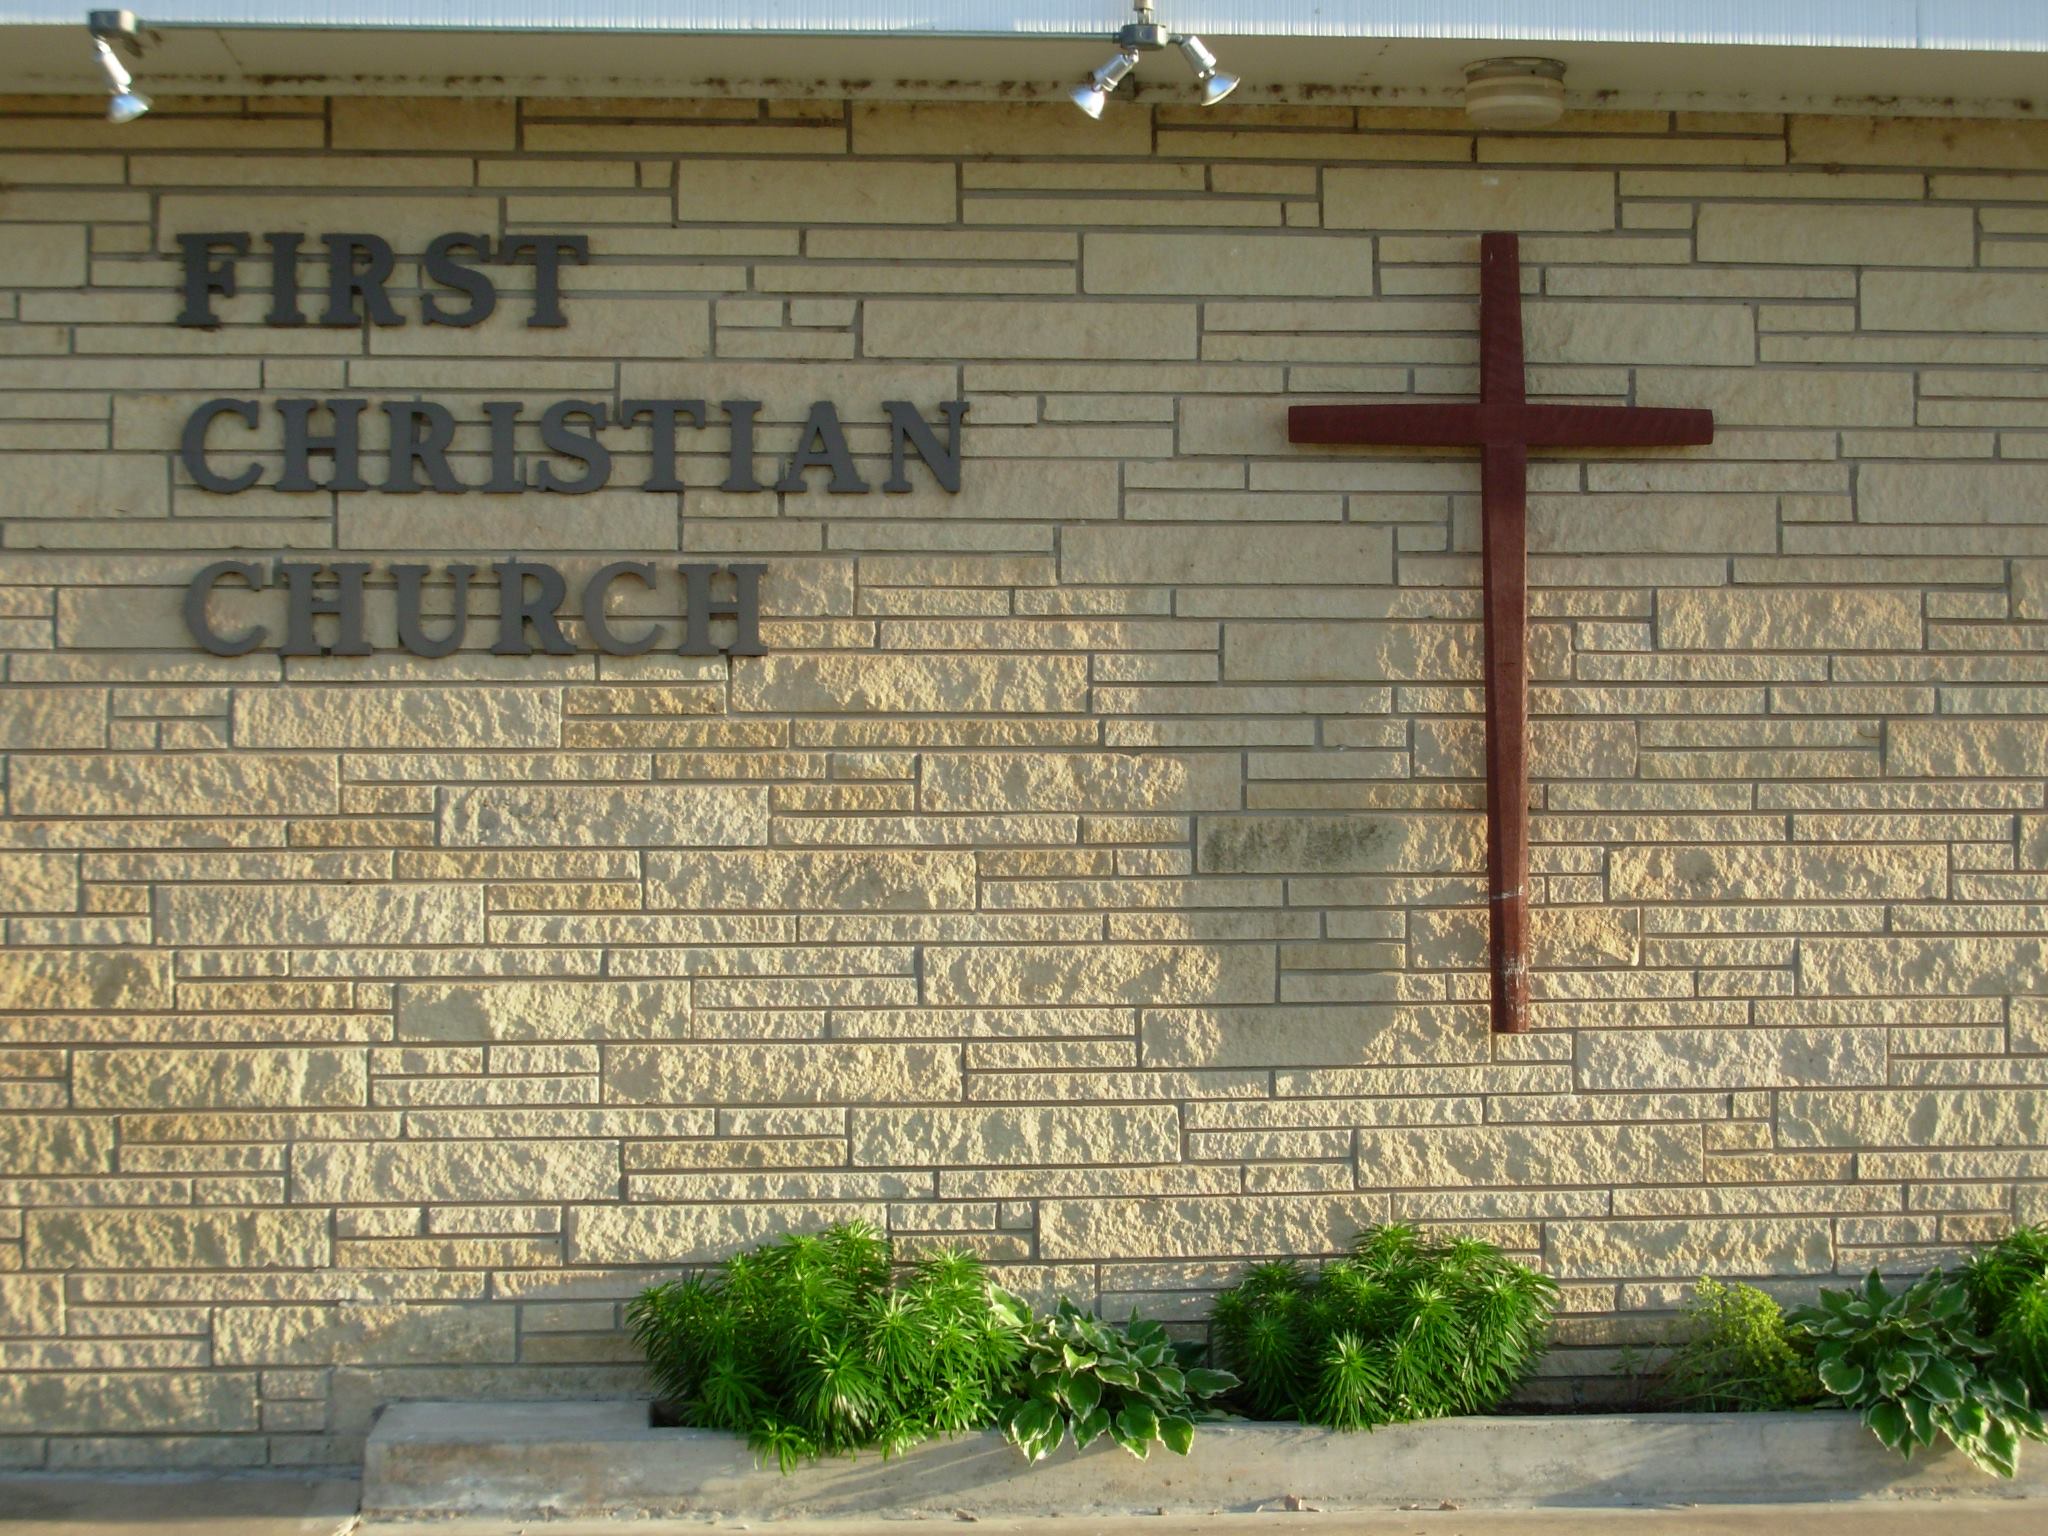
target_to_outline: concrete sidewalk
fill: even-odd
[[[932,1527],[974,1527],[974,1536],[1273,1536],[1290,1530],[1300,1536],[1930,1536],[2037,1536],[2048,1527],[2048,1503],[1992,1499],[1698,1507],[1675,1509],[1430,1510],[1334,1513],[1306,1511],[1164,1519],[1154,1516],[968,1521],[936,1519],[914,1523]],[[251,1476],[210,1478],[0,1477],[0,1531],[7,1536],[300,1536],[621,1536],[692,1536],[767,1528],[763,1522],[470,1520],[358,1524],[356,1483],[351,1479]],[[906,1521],[804,1522],[788,1528],[797,1536],[904,1536]]]

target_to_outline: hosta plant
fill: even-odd
[[[1105,1435],[1142,1460],[1156,1443],[1179,1455],[1188,1454],[1203,1403],[1238,1384],[1230,1373],[1187,1365],[1160,1323],[1135,1319],[1123,1329],[1093,1319],[1063,1297],[1053,1317],[1039,1321],[1032,1334],[1014,1400],[1001,1419],[1006,1436],[1034,1464],[1056,1451],[1069,1434],[1082,1451]]]
[[[715,1273],[651,1286],[629,1304],[628,1321],[665,1409],[680,1423],[742,1433],[764,1460],[773,1459],[786,1471],[807,1458],[877,1445],[888,1453],[931,1437],[988,1426],[1009,1398],[1008,1385],[1023,1353],[1029,1308],[989,1284],[977,1260],[964,1252],[931,1258],[898,1273],[888,1241],[863,1223],[852,1223],[815,1235],[791,1236],[725,1262]]]
[[[1895,1294],[1874,1270],[1859,1289],[1822,1292],[1817,1305],[1792,1314],[1792,1326],[1814,1337],[1818,1379],[1825,1390],[1859,1413],[1882,1443],[1905,1456],[1944,1435],[1983,1470],[2008,1478],[2016,1472],[2022,1438],[2043,1438],[2042,1416],[2030,1406],[2026,1385],[2014,1372],[1996,1363],[1994,1345],[1977,1332],[1975,1307],[1966,1284],[1937,1270]]]
[[[1412,1227],[1385,1226],[1360,1235],[1351,1254],[1312,1272],[1287,1261],[1258,1265],[1215,1303],[1214,1330],[1219,1363],[1243,1379],[1234,1402],[1253,1417],[1300,1420],[1349,1429],[1399,1421],[1492,1411],[1521,1382],[1545,1346],[1557,1292],[1552,1281],[1487,1244],[1469,1239],[1429,1245]]]
[[[2013,1369],[2027,1385],[2034,1407],[2048,1410],[2048,1224],[2019,1228],[1974,1257],[1962,1275],[1975,1307],[1978,1330],[1992,1342],[2000,1361]]]
[[[1820,1394],[1809,1335],[1793,1332],[1776,1300],[1752,1286],[1701,1278],[1684,1316],[1685,1336],[1664,1368],[1661,1398],[1673,1406],[1700,1411],[1758,1411],[1793,1408],[1812,1403]]]

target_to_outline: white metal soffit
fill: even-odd
[[[675,96],[758,87],[789,95],[819,84],[856,96],[925,98],[1044,95],[1088,72],[1130,9],[1114,0],[436,0],[142,0],[143,78],[149,90],[289,93],[502,90]],[[1677,104],[2048,115],[2048,0],[1156,0],[1162,24],[1206,36],[1249,87],[1237,98],[1434,102],[1454,100],[1462,63],[1491,54],[1538,52],[1567,62],[1569,95],[1577,105]],[[94,78],[83,42],[86,4],[47,0],[0,0],[0,91],[91,91]],[[1140,98],[1177,100],[1184,82],[1157,68],[1138,79]]]

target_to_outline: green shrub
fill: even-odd
[[[628,1321],[662,1401],[681,1423],[742,1433],[763,1459],[773,1458],[786,1471],[806,1458],[878,1445],[887,1453],[932,1437],[991,1425],[1010,1399],[1009,1381],[1023,1356],[1030,1313],[1025,1304],[988,1283],[977,1259],[961,1252],[924,1260],[896,1279],[890,1243],[865,1224],[853,1223],[811,1236],[791,1236],[723,1263],[716,1274],[655,1285],[629,1303]]]
[[[1821,1393],[1806,1336],[1794,1336],[1778,1303],[1761,1290],[1739,1283],[1725,1284],[1703,1276],[1685,1313],[1687,1335],[1664,1369],[1662,1397],[1672,1405],[1699,1411],[1761,1411],[1793,1408],[1812,1403]]]
[[[2048,1224],[2020,1228],[1979,1254],[1967,1265],[1963,1276],[1975,1309],[1978,1331],[1990,1339],[2001,1363],[2008,1365],[2025,1381],[2036,1408],[2048,1408]]]
[[[1177,1454],[1187,1455],[1202,1402],[1238,1384],[1227,1372],[1187,1367],[1159,1323],[1134,1318],[1125,1330],[1095,1320],[1063,1297],[1054,1316],[1035,1325],[1016,1390],[1021,1394],[1001,1417],[1006,1436],[1034,1463],[1055,1451],[1069,1432],[1080,1450],[1106,1434],[1134,1456],[1144,1460],[1155,1442]]]
[[[1859,1290],[1822,1292],[1817,1306],[1794,1313],[1791,1324],[1814,1338],[1819,1381],[1825,1390],[1859,1412],[1882,1443],[1906,1456],[1944,1434],[1981,1469],[2006,1477],[2015,1474],[2022,1437],[2044,1438],[2042,1418],[2029,1404],[2026,1384],[2013,1372],[1993,1362],[1994,1346],[1976,1331],[1976,1311],[1967,1285],[1937,1269],[1895,1295],[1874,1270]]]
[[[1312,1273],[1291,1262],[1261,1264],[1216,1300],[1214,1332],[1219,1363],[1243,1380],[1234,1402],[1253,1417],[1298,1419],[1343,1428],[1369,1428],[1382,1423],[1492,1411],[1520,1383],[1544,1347],[1557,1293],[1553,1282],[1487,1244],[1467,1239],[1432,1247],[1408,1226],[1385,1226],[1360,1235],[1351,1254]]]

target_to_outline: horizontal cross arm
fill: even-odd
[[[1488,404],[1294,405],[1288,412],[1289,441],[1296,443],[1443,447],[1517,443],[1534,448],[1696,446],[1713,441],[1713,415],[1707,410],[1608,406],[1508,403]]]

